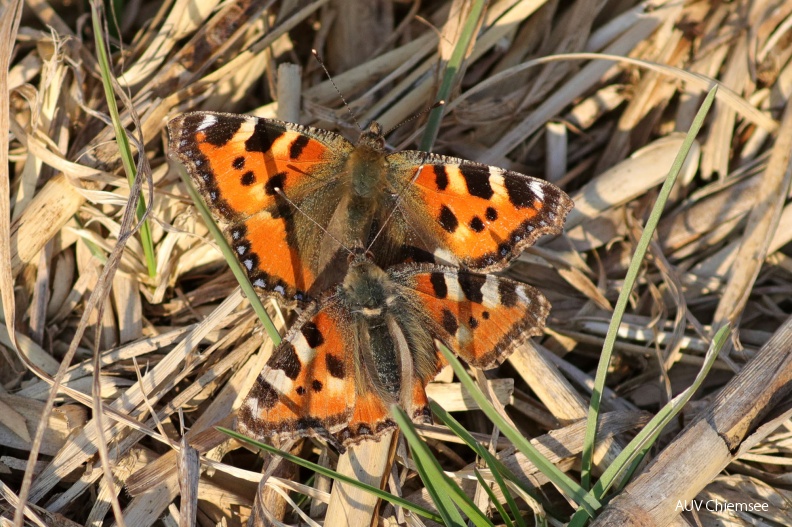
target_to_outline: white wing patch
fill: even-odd
[[[316,354],[315,349],[311,348],[304,336],[301,332],[297,332],[292,340],[292,343],[294,347],[301,364],[309,364],[314,358]]]
[[[196,131],[202,131],[213,126],[217,124],[217,116],[210,114],[205,114],[204,118],[200,124],[196,127]]]
[[[540,201],[544,201],[544,192],[542,183],[538,181],[532,181],[530,184],[531,189],[535,195],[535,200]]]
[[[498,287],[499,281],[493,276],[487,274],[486,280],[481,289],[483,299],[482,300],[482,305],[487,308],[491,309],[495,308],[501,304],[501,300]]]

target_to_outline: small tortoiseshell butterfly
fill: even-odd
[[[387,153],[380,125],[373,122],[354,145],[336,133],[286,122],[225,113],[195,112],[178,116],[169,123],[170,151],[184,164],[212,211],[230,225],[224,233],[257,291],[264,295],[275,295],[291,304],[303,305],[345,279],[347,261],[345,247],[373,244],[374,262],[383,268],[406,261],[444,263],[482,272],[499,271],[526,246],[533,244],[540,235],[559,233],[572,203],[565,193],[552,184],[525,175],[461,159],[417,151]]]
[[[530,336],[541,334],[550,306],[543,295],[533,287],[507,279],[431,264],[401,264],[383,270],[360,252],[353,257],[344,281],[308,305],[269,360],[237,415],[239,431],[257,438],[319,435],[340,449],[367,439],[376,439],[396,426],[389,413],[390,404],[397,403],[415,420],[431,421],[425,388],[445,363],[435,344],[436,340],[445,344],[471,365],[486,369],[497,365]]]
[[[445,363],[435,344],[441,341],[473,366],[488,368],[497,365],[530,336],[541,334],[550,306],[542,294],[531,286],[481,273],[500,269],[541,235],[559,232],[573,203],[563,191],[542,180],[456,158],[415,151],[387,153],[381,127],[373,122],[355,146],[335,133],[285,122],[223,113],[199,112],[180,115],[169,123],[170,151],[184,163],[214,215],[229,224],[225,235],[258,291],[299,305],[305,309],[274,353],[239,412],[239,430],[258,438],[320,435],[342,450],[348,445],[374,438],[395,427],[387,408],[398,402],[415,419],[429,419],[425,387]],[[372,252],[357,250],[351,259],[347,248],[368,245]],[[436,265],[436,261],[461,266],[470,270]]]

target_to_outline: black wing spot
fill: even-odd
[[[309,321],[302,325],[300,330],[310,348],[315,349],[322,345],[325,341],[323,335],[314,322]]]
[[[204,135],[204,142],[219,147],[226,145],[235,135],[245,120],[241,117],[235,116],[224,116],[220,118],[215,117],[215,123],[204,127],[200,130]],[[204,126],[205,120],[211,117],[205,116],[192,123],[195,126],[200,127]]]
[[[466,298],[470,301],[477,303],[482,303],[483,297],[482,288],[486,281],[486,276],[469,273],[459,273],[458,280],[459,284]]]
[[[471,195],[484,199],[489,199],[495,194],[490,184],[490,167],[473,165],[460,165],[459,170],[466,182],[467,188]]]
[[[448,309],[444,309],[442,316],[442,321],[441,323],[444,329],[451,335],[455,335],[459,326],[458,321],[455,315]]]
[[[305,394],[306,393],[306,389],[302,386],[300,386],[295,389],[295,390],[297,394],[301,396]]]
[[[442,228],[448,232],[453,233],[458,227],[459,223],[457,218],[455,214],[445,204],[441,208],[440,214],[438,220]]]
[[[445,165],[433,165],[432,167],[435,174],[435,182],[438,190],[442,191],[446,189],[448,185],[449,180]]]
[[[517,208],[525,208],[532,207],[536,197],[535,193],[530,188],[530,181],[523,178],[507,175],[504,176],[504,183],[510,202]]]
[[[233,169],[234,168],[238,170],[242,170],[245,166],[246,161],[244,156],[240,156],[235,158],[232,162]]]
[[[478,216],[474,216],[470,222],[469,225],[471,229],[475,232],[479,233],[483,231],[485,227],[485,226],[483,222]]]
[[[270,177],[265,185],[265,190],[266,194],[272,196],[277,195],[276,188],[283,190],[284,188],[286,177],[286,172],[277,173]]]
[[[250,276],[259,269],[260,261],[258,255],[253,252],[248,253],[250,254],[244,255],[236,254],[245,268],[249,275]]]
[[[380,434],[382,431],[395,427],[396,425],[394,421],[390,419],[387,419],[378,423],[376,426],[376,434]]]
[[[327,433],[324,427],[322,422],[317,418],[309,417],[305,417],[296,421],[296,429],[301,430],[312,430],[316,432],[321,434],[322,432]]]
[[[175,122],[181,120],[181,128],[179,136],[182,140],[182,147],[187,145],[189,139],[192,139],[192,136],[197,133],[199,126],[204,122],[205,116],[200,113],[191,113],[175,119],[168,124],[169,131],[173,131],[175,135],[180,126]]]
[[[248,273],[250,278],[250,279],[254,286],[271,290],[277,285],[281,285],[285,291],[288,287],[279,280],[277,281],[273,281],[271,276],[267,273],[263,271],[257,269]]]
[[[302,368],[299,358],[293,345],[289,341],[284,341],[281,345],[280,349],[276,351],[268,365],[273,369],[282,370],[287,377],[294,381],[299,375]]]
[[[323,387],[323,386],[321,382],[317,380],[313,380],[311,386],[312,390],[317,393],[321,391]]]
[[[250,251],[251,245],[248,240],[244,240],[234,244],[234,250],[238,258],[240,258],[246,254]]]
[[[276,130],[270,127],[267,127],[266,122],[262,120],[258,120],[255,126],[252,134],[245,143],[246,152],[258,152],[265,153],[270,151],[273,145],[281,136],[285,134],[285,130]]]
[[[471,316],[468,321],[468,325],[470,328],[475,330],[479,325],[479,322],[475,317]]]
[[[295,160],[299,159],[305,147],[309,144],[310,140],[307,136],[303,135],[298,135],[298,137],[294,140],[290,146],[289,154],[291,159]]]
[[[487,207],[486,211],[485,212],[485,216],[488,221],[493,221],[497,220],[498,216],[497,210],[495,208],[491,207]]]
[[[246,171],[242,176],[240,180],[240,183],[244,186],[250,186],[254,184],[256,180],[255,175],[252,171]]]
[[[490,317],[490,313],[487,311],[483,311],[482,314],[482,318],[486,320],[488,320]]]
[[[352,435],[352,431],[347,427],[335,434],[335,437],[338,442],[342,444],[348,440]]]
[[[434,293],[437,298],[442,299],[446,298],[448,291],[444,273],[436,272],[430,273],[430,282],[432,285]]]
[[[334,377],[342,380],[345,376],[345,367],[343,361],[339,359],[335,356],[331,354],[326,354],[326,367],[329,374]]]

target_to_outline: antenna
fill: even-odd
[[[439,107],[444,106],[445,102],[444,100],[441,100],[434,103],[434,104],[420,112],[404,120],[398,124],[393,127],[383,134],[384,137],[397,129],[403,125],[413,121],[425,115],[435,109]]]
[[[426,165],[422,163],[418,168],[414,177],[404,187],[400,192],[394,205],[390,213],[370,243],[366,250],[368,252],[371,248],[393,216],[398,208],[398,206],[408,188],[415,182],[425,166]]]
[[[316,49],[311,49],[312,53],[324,71],[329,80],[337,93],[344,104],[352,120],[358,128],[362,131],[363,129],[360,125],[346,100],[337,86],[333,80],[329,72],[324,63],[320,57]]]
[[[355,253],[344,245],[341,241],[330,233],[326,228],[321,225],[309,215],[306,213],[286,196],[280,187],[275,187],[274,191],[288,203],[296,210],[307,218],[318,227],[327,235],[332,239],[338,243],[340,247],[347,251],[350,255],[354,256]]]

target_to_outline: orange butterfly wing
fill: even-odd
[[[372,265],[357,265],[350,269],[355,279],[324,295],[304,311],[269,360],[239,412],[238,424],[240,431],[258,438],[316,435],[324,438],[340,449],[367,439],[376,439],[396,426],[389,414],[388,404],[401,398],[412,419],[430,420],[425,388],[445,362],[434,347],[433,339],[440,339],[471,365],[483,368],[494,367],[530,336],[540,334],[549,311],[549,304],[535,288],[506,279],[429,264],[407,264],[393,267],[384,272]],[[409,352],[410,376],[406,380],[398,370],[398,363],[406,357],[389,355]],[[393,341],[382,341],[387,332],[392,339],[397,334],[409,348],[403,349]],[[371,305],[367,299],[377,297],[388,290],[380,305]],[[398,325],[383,333],[383,322]],[[383,384],[394,383],[383,391]]]
[[[355,366],[352,352],[354,343],[348,329],[350,323],[347,313],[332,301],[322,303],[321,309],[317,310],[317,304],[311,304],[295,323],[271,357],[239,411],[238,425],[241,432],[261,439],[272,436],[284,438],[316,434],[334,443],[332,434],[346,426],[353,413],[355,401]]]
[[[442,266],[413,264],[398,267],[390,271],[394,279],[412,292],[415,308],[431,319],[437,337],[469,364],[484,369],[492,368],[500,363],[531,336],[541,335],[550,307],[545,297],[535,288],[509,279],[469,272]]]
[[[240,432],[262,439],[272,436],[286,438],[316,435],[325,439],[342,452],[346,446],[368,439],[378,439],[383,433],[396,427],[382,399],[359,379],[355,355],[359,349],[351,313],[328,293],[307,308],[295,323],[271,357],[239,411],[238,426]]]
[[[327,196],[338,182],[337,173],[354,146],[337,134],[291,123],[240,115],[208,112],[191,112],[177,117],[169,123],[170,151],[184,164],[207,204],[215,214],[229,223],[225,235],[241,263],[247,270],[252,283],[263,294],[276,294],[288,301],[305,301],[316,278],[316,271],[309,266],[313,254],[304,254],[299,249],[319,245],[307,242],[321,237],[313,223],[299,215],[290,202],[299,205],[307,200],[320,206],[306,207],[326,215],[332,213]]]
[[[406,188],[400,209],[404,221],[394,223],[394,228],[413,228],[418,236],[395,233],[389,236],[411,239],[416,248],[432,254],[439,261],[485,272],[500,270],[524,248],[533,244],[542,235],[560,233],[566,215],[573,206],[571,199],[557,187],[548,182],[518,173],[455,158],[414,151],[393,153],[387,157],[390,183],[398,189]]]

